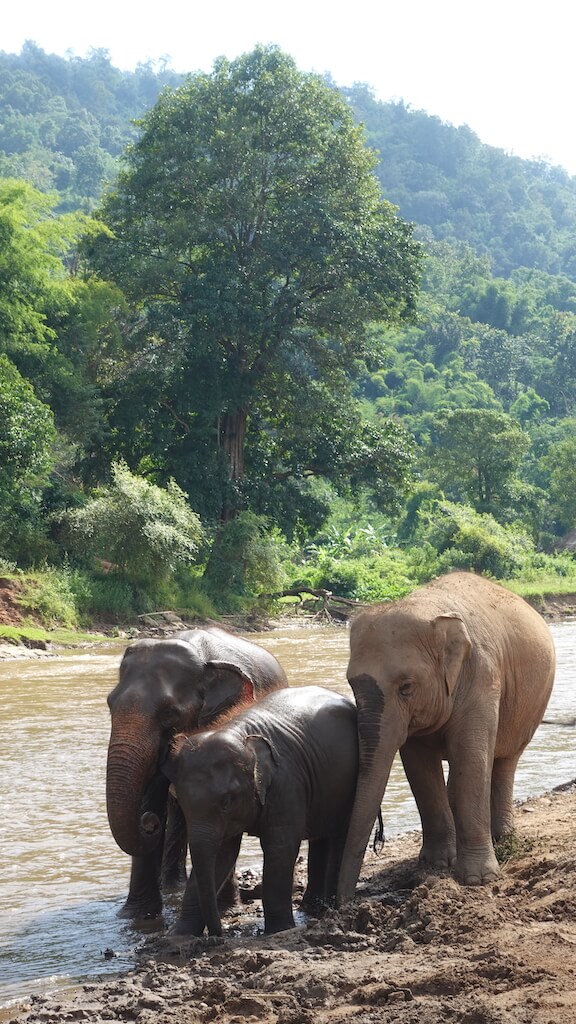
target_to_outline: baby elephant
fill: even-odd
[[[327,689],[314,686],[279,690],[229,716],[215,728],[190,737],[176,736],[172,754],[162,770],[170,779],[185,816],[194,871],[189,879],[175,933],[201,935],[206,927],[210,935],[221,935],[221,921],[217,906],[217,893],[235,864],[243,833],[259,836],[263,854],[262,900],[267,934],[294,927],[292,897],[294,869],[302,839],[309,839],[307,886],[303,902],[304,909],[314,910],[335,896],[340,863],[356,787],[358,756],[356,709],[352,701]]]

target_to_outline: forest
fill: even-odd
[[[360,602],[391,599],[453,567],[480,571],[519,589],[575,590],[576,464],[576,178],[542,161],[526,161],[484,144],[467,126],[455,127],[403,103],[377,101],[367,83],[345,89],[299,70],[290,56],[275,47],[258,47],[234,61],[218,60],[210,74],[176,75],[161,63],[121,73],[101,49],[84,58],[59,58],[28,42],[19,55],[0,53],[0,575],[28,574],[51,582],[51,605],[70,626],[99,617],[119,621],[163,607],[197,617],[276,606],[277,594],[327,591]]]

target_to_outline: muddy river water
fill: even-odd
[[[129,968],[143,934],[115,916],[127,892],[129,860],[115,845],[108,828],[105,806],[104,779],[110,720],[105,697],[116,681],[123,645],[85,653],[77,652],[43,660],[0,661],[0,1008],[30,994]],[[546,716],[553,724],[542,724],[522,758],[517,772],[515,794],[518,799],[539,793],[576,776],[576,729],[565,723],[576,718],[576,621],[552,625],[558,660],[556,683]],[[273,652],[284,665],[292,685],[322,684],[350,695],[345,673],[348,656],[347,631],[340,627],[292,627],[250,637]],[[395,766],[383,805],[386,833],[391,835],[420,827],[415,805],[399,762]],[[257,866],[261,860],[257,840],[244,840],[240,867]]]

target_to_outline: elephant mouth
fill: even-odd
[[[152,812],[146,812],[141,816],[139,830],[141,835],[146,841],[154,838],[160,834],[162,828],[162,824],[158,816]]]

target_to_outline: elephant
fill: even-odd
[[[176,733],[204,728],[233,706],[289,685],[284,670],[273,655],[258,645],[216,626],[181,631],[167,639],[140,639],[128,645],[121,660],[118,683],[107,698],[111,713],[111,732],[108,750],[106,791],[108,819],[113,836],[120,848],[133,857],[128,897],[118,915],[125,918],[154,918],[162,913],[161,882],[168,884],[185,879],[186,839],[184,822],[179,808],[168,795],[169,783],[160,769]]]
[[[301,907],[315,914],[335,899],[339,866],[355,792],[358,763],[356,708],[350,699],[320,686],[300,686],[271,693],[211,729],[191,737],[176,737],[171,756],[163,767],[185,816],[193,870],[189,879],[174,933],[200,936],[206,927],[210,935],[220,935],[222,929],[216,894],[237,859],[243,833],[259,836],[263,854],[262,898],[266,935],[294,927],[292,901],[294,868],[302,840],[308,838],[308,880]]]
[[[500,872],[492,841],[513,830],[513,785],[517,763],[544,715],[554,681],[555,651],[550,631],[539,614],[520,597],[484,577],[468,572],[451,572],[419,588],[400,601],[365,608],[351,621],[348,679],[357,703],[359,739],[359,768],[357,788],[338,884],[337,903],[339,907],[353,897],[373,821],[380,807],[394,757],[398,750],[423,823],[420,860],[436,867],[453,867],[458,881],[467,885],[490,883]],[[449,762],[448,784],[444,779],[442,760]]]

